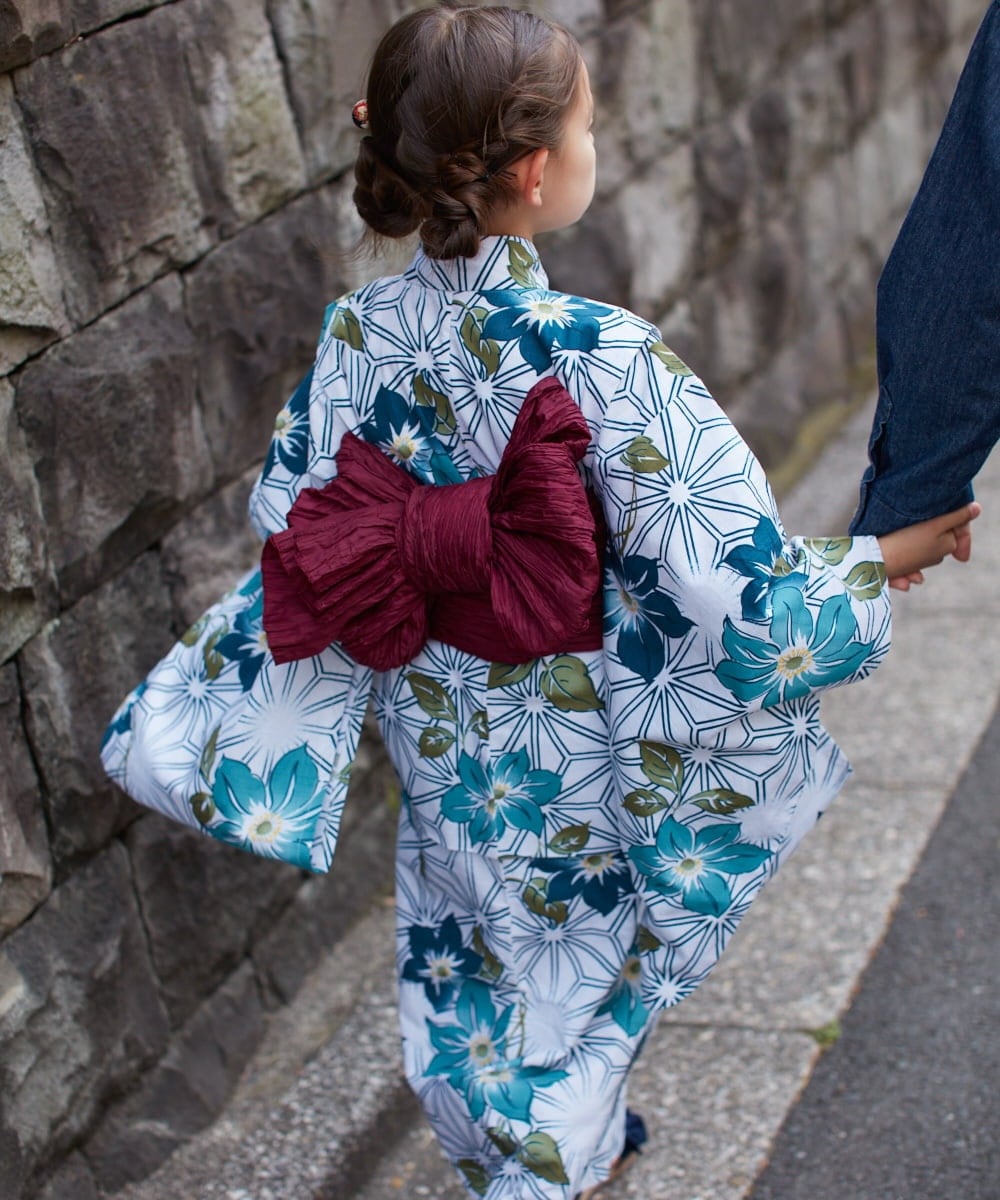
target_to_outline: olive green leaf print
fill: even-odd
[[[751,797],[725,788],[716,788],[698,793],[690,798],[689,802],[698,808],[714,815],[731,815],[739,810],[755,806],[755,802]]]
[[[518,242],[512,239],[509,244],[508,270],[511,277],[519,286],[526,288],[534,287],[536,283],[532,273],[535,265],[535,260],[531,252]]]
[[[482,959],[482,964],[479,973],[486,981],[494,982],[500,978],[503,972],[502,964],[489,949],[485,941],[481,926],[477,925],[473,928],[472,943],[472,948]]]
[[[455,1164],[465,1178],[471,1190],[479,1196],[484,1196],[489,1186],[490,1178],[485,1168],[474,1159],[459,1159]]]
[[[853,537],[837,537],[835,538],[809,538],[803,539],[803,543],[812,555],[830,565],[837,565],[842,562],[850,550],[853,543]]]
[[[425,728],[420,734],[418,742],[418,749],[421,756],[427,758],[438,758],[447,753],[456,742],[455,736],[451,731],[439,726],[432,725]]]
[[[556,925],[564,923],[568,916],[568,905],[562,901],[549,902],[547,895],[548,880],[544,877],[532,877],[528,882],[522,894],[522,898],[527,908],[536,915],[546,917]]]
[[[430,386],[420,373],[413,377],[412,386],[416,406],[431,408],[435,411],[435,418],[434,432],[438,434],[447,435],[454,433],[457,428],[457,423],[448,397]]]
[[[651,782],[664,787],[676,794],[680,791],[684,776],[684,769],[680,754],[674,748],[659,742],[642,740],[639,743],[642,771]]]
[[[206,640],[202,651],[207,679],[212,681],[218,678],[225,664],[225,658],[215,649],[226,633],[228,627],[224,625],[217,630]]]
[[[555,834],[549,843],[549,850],[554,853],[562,855],[572,855],[577,853],[585,847],[590,837],[590,822],[564,827]]]
[[[645,474],[654,474],[670,465],[670,460],[663,456],[653,443],[651,439],[645,436],[636,436],[621,456],[621,461],[635,472]]]
[[[681,377],[690,377],[694,374],[689,367],[661,341],[650,346],[650,352],[663,363],[670,372]]]
[[[330,327],[330,332],[333,337],[348,344],[353,350],[360,351],[364,349],[364,339],[360,323],[354,313],[348,308],[337,307],[334,311]]]
[[[407,673],[406,678],[421,709],[431,717],[440,720],[457,721],[457,711],[453,700],[439,681],[415,671]]]
[[[500,359],[499,342],[483,337],[483,325],[489,315],[489,310],[482,307],[475,307],[468,310],[462,320],[460,328],[460,334],[463,344],[484,365],[488,378],[498,370]]]
[[[874,600],[880,596],[885,586],[887,579],[885,568],[883,563],[867,561],[855,565],[845,578],[844,584],[849,593],[856,599],[862,601],[869,601]]]
[[[564,1168],[557,1144],[549,1134],[539,1131],[533,1131],[522,1140],[514,1156],[532,1173],[548,1182],[556,1184],[568,1184],[569,1180]]]
[[[604,709],[604,704],[597,694],[585,664],[580,658],[572,655],[560,655],[548,662],[541,675],[540,687],[544,697],[562,712],[584,712]]]
[[[624,799],[623,804],[627,811],[641,818],[647,818],[667,808],[670,802],[648,789],[636,789],[629,792]]]
[[[489,689],[512,686],[526,679],[531,673],[537,660],[533,660],[526,663],[518,664],[491,663],[488,675],[487,685]]]
[[[487,740],[489,736],[489,729],[487,712],[484,710],[477,710],[473,715],[469,727],[470,731],[483,740]]]

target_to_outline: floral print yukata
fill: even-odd
[[[602,503],[607,527],[604,651],[553,655],[520,665],[492,663],[433,640],[404,668],[374,675],[331,647],[325,672],[305,675],[267,665],[254,628],[236,628],[215,649],[239,660],[250,682],[271,670],[290,736],[282,759],[270,758],[270,793],[314,789],[316,775],[294,747],[296,723],[324,722],[338,746],[335,764],[350,764],[369,691],[403,791],[397,858],[399,998],[406,1071],[444,1147],[472,1194],[492,1200],[567,1200],[606,1177],[624,1139],[624,1080],[656,1013],[686,996],[706,977],[757,893],[839,789],[850,768],[819,722],[818,690],[868,675],[888,651],[890,615],[884,570],[875,538],[786,539],[763,470],[705,388],[648,324],[627,311],[551,291],[531,243],[494,236],[473,259],[434,261],[420,252],[402,276],[379,279],[330,307],[312,373],[282,411],[250,512],[262,535],[279,530],[300,488],[328,482],[342,434],[355,431],[427,484],[447,484],[494,472],[524,397],[540,376],[554,375],[575,398],[593,433],[583,475]],[[229,734],[226,765],[236,795],[240,734]]]

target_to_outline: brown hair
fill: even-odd
[[[536,148],[557,148],[574,97],[582,62],[578,44],[564,28],[533,14],[504,7],[440,7],[416,12],[398,21],[383,37],[372,60],[367,91],[369,134],[362,139],[356,164],[354,203],[374,235],[398,239],[419,228],[424,249],[431,257],[443,259],[475,255],[492,211],[515,194],[513,177],[505,168]]]

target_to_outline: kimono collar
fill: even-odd
[[[523,238],[503,235],[483,237],[476,256],[444,260],[432,259],[420,247],[406,274],[406,278],[417,279],[425,286],[445,291],[470,292],[517,289],[548,289],[548,280],[533,243]]]

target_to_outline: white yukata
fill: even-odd
[[[399,999],[406,1071],[444,1147],[472,1194],[492,1200],[567,1200],[606,1177],[623,1144],[625,1078],[656,1013],[687,995],[708,975],[753,898],[840,788],[850,767],[819,722],[818,690],[870,674],[889,648],[890,606],[875,538],[786,539],[763,470],[700,381],[664,346],[655,328],[627,311],[551,291],[531,243],[491,236],[475,258],[437,262],[420,252],[404,275],[380,279],[330,306],[312,374],[282,412],[250,512],[262,535],[278,531],[301,487],[327,483],[346,430],[374,443],[425,483],[445,484],[494,473],[525,394],[542,376],[553,375],[570,391],[593,433],[582,473],[602,504],[608,527],[603,651],[556,654],[521,665],[491,663],[433,639],[403,668],[372,674],[332,646],[321,672],[301,663],[278,669],[261,651],[254,622],[212,642],[215,653],[251,662],[245,678],[274,708],[285,714],[286,744],[261,748],[242,727],[225,728],[210,749],[223,758],[229,790],[214,788],[219,813],[249,778],[276,793],[313,788],[317,773],[294,747],[295,729],[323,724],[336,744],[325,767],[345,779],[369,693],[404,792],[397,857]],[[325,834],[331,850],[339,821],[334,816]]]

